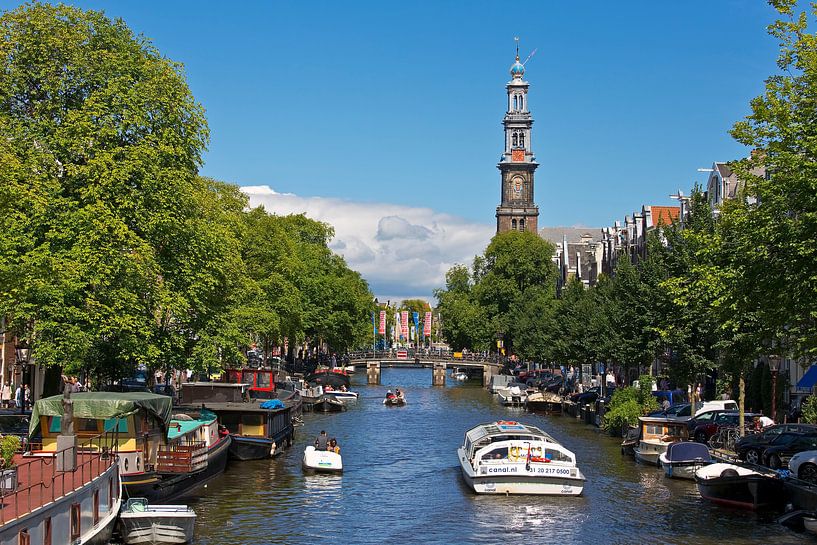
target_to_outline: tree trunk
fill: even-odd
[[[744,372],[741,370],[739,378],[739,398],[738,402],[739,408],[739,427],[738,432],[740,436],[744,436],[744,431],[745,421],[744,417],[745,397],[745,381]]]

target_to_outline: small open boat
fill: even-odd
[[[310,445],[305,448],[302,464],[303,469],[307,472],[326,473],[341,473],[343,470],[343,465],[341,455],[335,452],[323,450],[317,450],[314,446]]]
[[[338,390],[328,390],[324,389],[324,395],[333,397],[339,401],[344,402],[357,401],[359,396],[357,392]]]
[[[469,378],[468,374],[464,370],[459,368],[456,368],[452,370],[450,377],[454,379],[460,381],[465,381]]]
[[[321,394],[315,401],[312,406],[314,412],[341,412],[346,410],[345,404],[334,396],[329,394]]]
[[[562,399],[558,394],[546,391],[544,392],[535,392],[527,396],[525,403],[528,410],[538,410],[556,412],[561,412],[562,408]]]
[[[120,512],[120,534],[125,544],[182,544],[190,542],[193,538],[196,515],[195,511],[186,505],[149,505],[145,498],[129,498]]]
[[[387,406],[401,406],[406,405],[405,395],[402,392],[400,395],[390,394],[383,400],[383,404]]]

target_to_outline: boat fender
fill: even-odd
[[[272,442],[270,450],[270,456],[274,456],[277,448],[277,446],[275,442]]]

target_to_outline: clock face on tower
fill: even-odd
[[[512,161],[515,162],[524,162],[525,158],[525,150],[521,149],[516,149],[512,150]]]

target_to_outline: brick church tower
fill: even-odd
[[[539,209],[534,202],[534,172],[538,166],[531,150],[531,131],[533,120],[528,109],[527,93],[529,85],[523,78],[525,71],[524,65],[520,63],[517,44],[516,60],[510,69],[511,81],[506,85],[508,100],[507,111],[503,120],[505,139],[504,151],[498,167],[501,172],[501,204],[496,208],[497,234],[515,230],[537,233]]]

